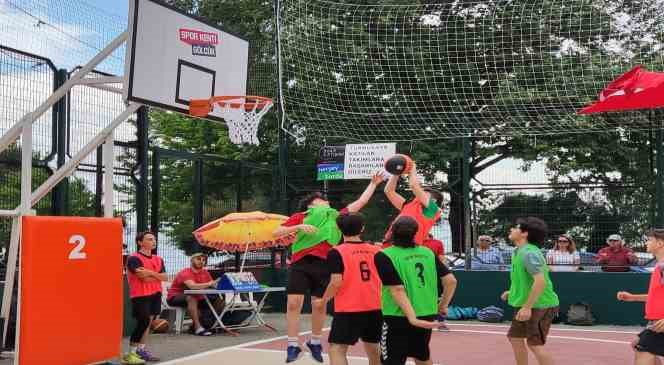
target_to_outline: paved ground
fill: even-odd
[[[200,337],[187,334],[165,334],[151,335],[149,347],[164,361],[172,360],[212,350],[244,344],[250,342],[265,340],[285,335],[285,314],[265,314],[266,319],[277,329],[277,333],[263,329],[251,329],[241,330],[238,337],[222,334],[209,337]],[[637,332],[641,329],[637,327],[611,326],[576,327],[572,326],[558,325],[556,327],[563,330],[567,328],[575,330],[591,329],[595,331],[608,331]],[[306,331],[310,330],[309,316],[303,315],[301,331]],[[0,365],[12,365],[14,361],[10,358],[0,359]],[[127,350],[128,338],[123,340],[123,350]],[[461,323],[466,326],[480,323],[465,321]],[[466,332],[472,332],[473,328],[465,328]],[[276,353],[275,357],[281,358],[282,353]],[[626,345],[617,343],[613,345],[622,347]],[[6,353],[2,357],[9,357]],[[329,320],[325,327],[329,326]],[[621,343],[627,339],[621,339]],[[249,365],[246,361],[243,365]],[[503,325],[509,324],[506,321]],[[257,354],[252,352],[252,356]]]

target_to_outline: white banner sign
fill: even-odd
[[[344,179],[370,179],[376,171],[384,170],[384,161],[396,153],[396,143],[376,143],[374,144],[347,144],[345,147],[344,170]]]

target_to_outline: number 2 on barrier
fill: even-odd
[[[86,239],[81,235],[74,235],[69,238],[69,243],[76,245],[72,250],[69,255],[69,260],[79,260],[86,259],[86,253],[82,251],[86,243]]]

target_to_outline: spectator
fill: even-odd
[[[477,246],[471,262],[473,269],[482,270],[482,269],[491,270],[491,269],[496,270],[500,268],[488,265],[504,265],[504,260],[500,251],[494,247],[491,246],[493,239],[487,235],[482,235],[478,237]]]
[[[201,325],[200,318],[201,311],[207,306],[204,295],[186,295],[183,291],[188,290],[204,289],[216,287],[218,280],[213,280],[210,274],[205,268],[207,261],[207,256],[203,253],[195,253],[191,258],[191,267],[181,270],[176,276],[168,291],[167,302],[169,306],[186,308],[192,320],[193,324],[192,328],[195,335],[202,336],[210,336],[212,333],[207,330]],[[220,296],[216,295],[211,299],[217,312],[221,312],[224,306],[224,301]]]
[[[608,272],[623,272],[630,271],[629,266],[636,263],[637,257],[631,249],[623,246],[623,241],[620,235],[617,234],[613,234],[608,237],[607,242],[609,246],[601,249],[598,253],[596,259],[597,263],[603,265],[601,270]]]
[[[577,271],[581,260],[579,252],[577,251],[575,242],[572,237],[566,234],[562,234],[558,238],[552,250],[547,253],[547,263],[552,271]]]

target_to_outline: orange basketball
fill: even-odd
[[[151,326],[152,332],[157,333],[165,333],[169,331],[170,326],[168,321],[164,319],[154,319],[156,320],[152,321]]]
[[[400,175],[409,173],[413,165],[412,159],[408,156],[403,154],[396,154],[385,161],[385,170],[390,173],[394,175]]]

